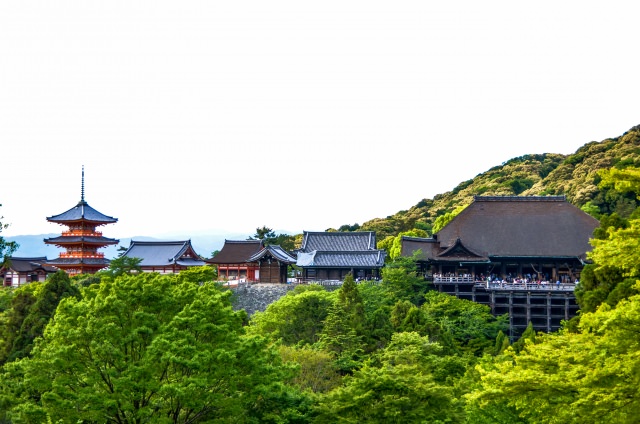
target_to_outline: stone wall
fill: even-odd
[[[250,317],[254,312],[266,310],[267,306],[286,294],[296,286],[289,284],[267,284],[261,283],[259,284],[241,284],[237,287],[231,289],[234,293],[232,299],[232,303],[235,310],[244,309]]]

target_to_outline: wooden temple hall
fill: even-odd
[[[577,314],[578,307],[573,290],[587,259],[587,253],[591,248],[589,241],[599,224],[597,220],[566,201],[564,196],[499,197],[495,196],[487,197],[476,196],[473,202],[432,238],[402,237],[402,256],[416,256],[421,271],[426,278],[432,280],[438,290],[465,299],[488,305],[494,315],[509,314],[510,338],[514,341],[531,322],[535,330],[549,332],[560,329],[563,320],[568,320]]]

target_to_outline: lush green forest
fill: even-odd
[[[434,291],[428,282],[417,276],[414,260],[395,255],[383,270],[382,282],[357,284],[348,276],[338,291],[327,291],[318,285],[300,286],[252,317],[231,307],[234,292],[213,282],[215,270],[205,266],[173,275],[138,273],[135,261],[113,260],[110,268],[95,275],[68,276],[60,271],[46,281],[0,291],[0,423],[197,423],[214,422],[269,423],[636,423],[640,414],[640,200],[640,128],[636,127],[619,137],[585,145],[573,155],[528,155],[508,161],[445,193],[385,219],[339,228],[343,231],[376,230],[384,248],[393,249],[393,242],[401,233],[432,234],[476,195],[563,195],[602,222],[592,238],[593,249],[575,294],[581,311],[558,332],[547,334],[527,330],[518,341],[506,338],[507,317],[494,317],[486,306]],[[0,236],[0,255],[8,256],[12,248]]]

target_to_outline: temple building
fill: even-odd
[[[46,280],[47,276],[58,271],[57,268],[46,265],[47,257],[8,257],[4,265],[0,267],[0,277],[5,287],[18,287],[22,285],[34,282],[42,282]]]
[[[103,214],[94,209],[84,200],[84,168],[82,174],[81,200],[72,208],[58,215],[47,217],[47,221],[68,227],[67,231],[63,231],[60,236],[44,239],[44,243],[55,245],[66,250],[57,258],[46,262],[47,265],[54,266],[67,272],[71,276],[81,274],[91,274],[109,266],[110,262],[99,249],[109,245],[116,245],[120,240],[104,237],[102,233],[95,229],[100,226],[115,223],[118,219]]]
[[[415,257],[421,273],[432,282],[437,290],[489,306],[493,315],[509,314],[509,337],[513,342],[525,331],[530,323],[536,331],[552,332],[562,328],[563,323],[577,314],[578,308],[574,292],[584,265],[588,263],[588,253],[591,249],[590,239],[600,222],[568,202],[564,196],[475,196],[474,201],[431,238],[402,236],[402,256]]]
[[[302,247],[296,251],[297,257],[296,265],[302,269],[302,281],[343,280],[347,274],[351,274],[356,280],[378,279],[385,262],[386,251],[376,248],[376,235],[374,231],[351,232],[317,232],[303,231]]]
[[[193,247],[190,240],[168,241],[137,241],[131,240],[129,248],[123,253],[122,257],[137,258],[141,260],[139,266],[143,272],[155,272],[163,274],[169,274],[178,273],[191,267],[204,266],[206,264],[196,252]]]

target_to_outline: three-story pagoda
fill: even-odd
[[[47,217],[47,221],[60,224],[68,227],[68,231],[63,231],[60,236],[44,239],[44,243],[54,245],[67,250],[59,254],[59,258],[48,261],[47,264],[62,269],[70,275],[85,274],[91,274],[109,266],[110,260],[104,257],[104,253],[97,250],[106,246],[117,244],[120,240],[104,237],[100,231],[96,231],[97,227],[117,222],[117,219],[103,214],[89,206],[84,197],[84,169],[82,170],[82,178],[81,199],[76,206],[58,215]]]

